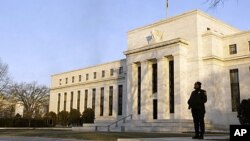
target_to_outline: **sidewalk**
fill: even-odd
[[[89,140],[84,140],[70,139],[54,138],[38,137],[32,137],[16,136],[0,136],[0,141],[91,141]]]
[[[146,138],[130,139],[119,139],[116,141],[205,141],[203,140],[208,141],[218,141],[222,140],[223,141],[227,140],[229,141],[229,135],[227,136],[207,136],[203,138],[205,139],[201,140],[197,139],[192,139],[192,137],[177,137],[161,138]]]

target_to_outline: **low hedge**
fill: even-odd
[[[48,127],[47,121],[44,119],[35,119],[19,118],[0,118],[0,127]],[[30,121],[30,125],[29,123]]]

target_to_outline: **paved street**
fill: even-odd
[[[205,137],[204,140],[191,139],[191,137],[178,137],[160,138],[147,138],[129,139],[118,139],[118,141],[205,141],[203,140],[210,141],[217,141],[222,140],[224,141],[228,139],[229,141],[229,136],[207,136],[209,137]],[[90,140],[85,140],[67,139],[51,138],[35,137],[31,137],[13,136],[0,136],[0,141],[88,141]]]
[[[36,137],[30,137],[14,136],[0,136],[0,141],[87,141],[89,140],[84,140],[68,139],[52,138]]]

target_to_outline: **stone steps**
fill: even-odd
[[[118,125],[114,124],[108,129],[107,125],[110,125],[110,123],[97,123],[93,124],[83,125],[83,127],[73,127],[72,130],[77,131],[101,131],[108,132],[106,131],[115,132],[193,132],[194,128],[193,122],[192,120],[182,119],[171,119],[167,120],[145,120],[147,121],[141,120],[125,120],[124,124],[123,121],[118,122]],[[213,131],[215,130],[220,131],[214,127],[211,122],[207,121],[205,121],[206,131]]]

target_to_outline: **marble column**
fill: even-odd
[[[109,117],[109,86],[111,85],[105,85],[104,90],[104,109],[103,107],[104,113],[104,117]]]
[[[185,119],[187,115],[188,109],[187,101],[188,99],[188,95],[186,89],[186,82],[187,84],[186,77],[186,57],[183,55],[179,53],[175,53],[177,54],[173,54],[174,58],[174,81],[175,101],[174,99],[175,109],[174,118],[177,119]]]
[[[149,120],[153,119],[153,114],[152,110],[153,106],[152,91],[152,63],[150,61],[146,60],[146,61],[141,62],[141,119],[144,120]]]
[[[130,63],[132,64],[127,65],[127,105],[126,103],[127,109],[126,107],[127,111],[127,115],[132,114],[136,119],[137,112],[136,114],[137,108],[137,103],[136,99],[133,99],[136,97],[137,93],[137,80],[136,82],[137,77],[136,64],[134,63]],[[124,88],[125,90],[125,87]]]
[[[158,83],[158,90],[157,94],[158,104],[158,119],[170,119],[169,94],[169,59],[165,57],[162,57],[157,59],[157,67]]]
[[[118,85],[116,84],[117,85],[113,85],[113,109],[112,116],[117,119],[118,117]]]
[[[101,92],[101,87],[96,87],[95,102],[95,116],[97,119],[97,120],[101,118],[99,117],[103,118],[103,116],[100,116],[100,106],[101,100],[100,102]],[[93,97],[93,92],[92,95]]]

